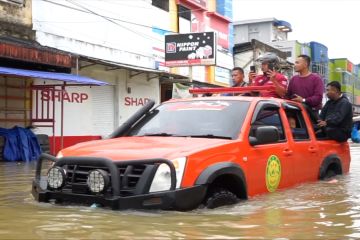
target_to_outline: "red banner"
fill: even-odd
[[[70,54],[68,55],[55,52],[52,52],[48,50],[41,50],[34,48],[30,48],[22,46],[5,43],[0,43],[0,57],[8,58],[13,59],[30,62],[37,63],[45,64],[70,68],[72,67],[72,60]]]
[[[212,29],[206,29],[209,31],[213,31],[217,32],[217,44],[226,49],[229,49],[229,26],[230,20],[225,17],[222,16],[215,12],[208,12],[207,14],[210,18],[210,28]]]

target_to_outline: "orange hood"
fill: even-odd
[[[91,141],[77,144],[61,151],[64,156],[80,156],[103,157],[115,160],[128,160],[145,159],[156,158],[175,159],[173,158],[188,156],[193,153],[227,143],[231,140],[215,139],[180,137],[122,137],[120,138]]]

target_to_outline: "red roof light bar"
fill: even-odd
[[[266,92],[275,90],[275,87],[273,86],[249,86],[247,87],[239,87],[215,88],[195,88],[189,89],[189,92],[193,94],[197,94],[214,93],[236,93],[255,92]]]

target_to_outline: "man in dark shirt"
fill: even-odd
[[[353,113],[351,104],[345,96],[341,92],[341,87],[340,83],[336,81],[331,81],[333,82],[328,83],[326,89],[326,94],[329,99],[326,103],[320,114],[320,120],[318,120],[318,126],[324,129],[325,133],[328,138],[333,139],[339,142],[346,142],[351,135]]]
[[[244,87],[248,85],[244,80],[244,72],[243,68],[239,67],[236,67],[232,69],[231,78],[232,76],[232,87]],[[232,96],[241,95],[243,94],[235,93],[224,93],[226,94],[222,94],[222,96]]]
[[[232,87],[242,87],[247,86],[247,84],[244,80],[244,70],[240,67],[236,67],[232,69],[232,75],[231,73],[232,79]]]
[[[318,112],[322,106],[322,101],[324,90],[324,86],[323,81],[318,74],[311,73],[309,69],[311,60],[309,56],[305,55],[299,55],[296,60],[294,68],[299,74],[292,77],[289,83],[287,91],[287,98],[301,103],[305,103],[312,109],[316,116],[318,116]]]

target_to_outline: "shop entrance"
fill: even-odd
[[[171,83],[162,83],[161,86],[161,102],[163,102],[171,99],[172,98],[173,84]]]

